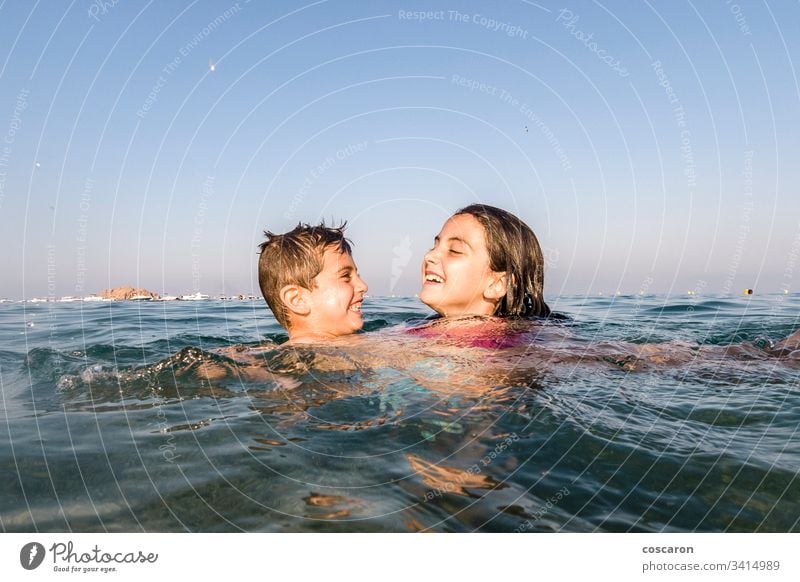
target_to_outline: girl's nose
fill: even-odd
[[[423,258],[423,264],[432,263],[436,263],[438,259],[438,256],[435,249],[431,249],[426,252]]]

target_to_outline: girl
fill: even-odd
[[[434,240],[434,246],[425,255],[422,267],[422,288],[420,299],[442,316],[448,318],[475,315],[504,317],[515,316],[547,317],[551,312],[543,298],[544,270],[543,257],[537,238],[531,229],[515,215],[495,207],[475,203],[457,211],[445,224]]]
[[[534,232],[515,215],[493,206],[474,204],[457,211],[444,225],[434,240],[434,246],[425,255],[422,266],[422,289],[418,297],[442,317],[409,331],[413,334],[445,341],[461,347],[502,348],[528,344],[531,340],[528,319],[532,317],[562,318],[552,313],[543,298],[544,262],[540,246]],[[549,333],[539,329],[537,335]]]

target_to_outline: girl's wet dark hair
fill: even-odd
[[[506,211],[489,205],[474,204],[458,210],[455,214],[468,214],[474,217],[485,229],[487,247],[490,260],[490,268],[494,271],[507,273],[507,293],[498,304],[493,315],[502,317],[519,316],[549,317],[551,313],[543,298],[544,278],[544,260],[540,245],[535,235],[528,225],[514,215]]]

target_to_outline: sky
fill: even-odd
[[[42,2],[0,1],[0,298],[86,296],[108,287],[132,285],[160,293],[259,294],[255,264],[264,229],[281,233],[301,222],[347,222],[356,262],[373,295],[414,295],[420,288],[420,261],[448,215],[475,201],[499,206],[517,214],[535,230],[546,256],[546,298],[569,294],[648,293],[776,293],[800,291],[800,111],[798,3],[644,1],[535,3],[523,0],[468,2],[239,1],[137,2],[126,0]]]

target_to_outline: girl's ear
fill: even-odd
[[[291,313],[299,315],[308,315],[311,310],[308,294],[308,290],[298,285],[287,285],[280,290],[279,295],[282,302]]]
[[[484,292],[484,297],[489,300],[494,301],[500,301],[507,293],[508,288],[507,285],[508,277],[506,272],[493,272],[489,284]]]

